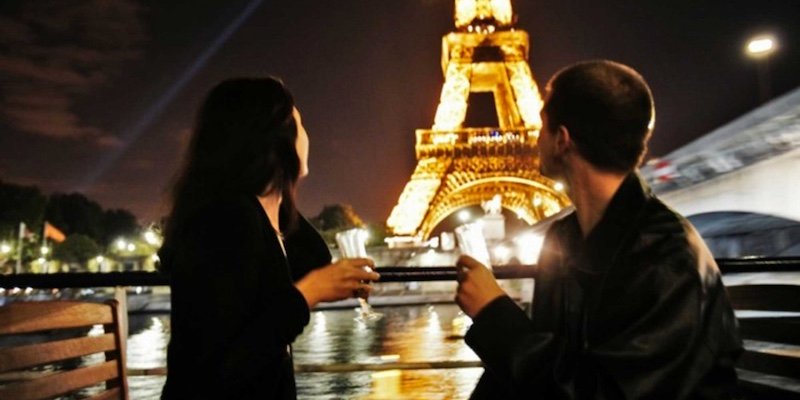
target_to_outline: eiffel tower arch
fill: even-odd
[[[436,226],[451,214],[462,208],[480,204],[498,194],[502,195],[502,205],[530,224],[556,213],[570,203],[560,184],[541,175],[536,147],[541,123],[539,113],[543,102],[528,64],[529,38],[526,32],[513,29],[514,18],[510,0],[455,0],[455,14],[456,30],[442,37],[442,67],[445,79],[432,128],[416,130],[416,150],[417,165],[386,223],[393,234],[427,239]],[[496,112],[497,126],[465,126],[470,100],[473,95],[489,96]]]

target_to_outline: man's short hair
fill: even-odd
[[[548,129],[555,130],[561,125],[567,128],[582,157],[599,169],[617,172],[630,172],[639,165],[647,148],[646,144],[652,129],[655,115],[652,94],[645,80],[633,68],[611,61],[599,60],[578,63],[565,68],[558,72],[548,84],[549,96],[543,111],[547,117]]]

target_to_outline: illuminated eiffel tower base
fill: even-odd
[[[528,64],[529,40],[526,32],[513,29],[513,16],[510,0],[456,0],[456,30],[443,37],[442,66],[445,80],[432,129],[417,129],[416,134],[416,167],[387,221],[387,225],[394,235],[426,240],[439,223],[461,208],[479,205],[500,193],[503,208],[509,209],[526,222],[532,224],[561,210],[569,201],[558,184],[540,174],[536,145],[541,124],[539,115],[542,100]],[[490,93],[493,97],[499,127],[464,127],[470,93]]]

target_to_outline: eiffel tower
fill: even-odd
[[[514,16],[510,0],[455,0],[455,31],[443,36],[442,68],[445,78],[432,129],[416,129],[416,167],[387,221],[387,225],[394,235],[427,239],[436,226],[451,214],[462,208],[481,204],[497,194],[502,196],[502,207],[510,210],[530,225],[555,213],[569,203],[561,185],[541,175],[536,147],[541,123],[539,115],[542,100],[528,64],[529,38],[526,32],[514,29]],[[482,127],[464,127],[470,100],[478,97],[489,98],[488,105],[494,105],[498,126]]]

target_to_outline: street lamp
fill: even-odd
[[[143,236],[145,240],[149,245],[154,246],[160,246],[161,244],[161,239],[157,233],[153,230],[149,229],[144,232]]]
[[[760,101],[765,102],[770,96],[769,59],[772,54],[777,50],[777,40],[771,35],[766,34],[756,36],[750,39],[747,43],[745,49],[745,53],[756,61]]]
[[[115,241],[115,246],[117,250],[121,251],[125,250],[127,246],[127,242],[123,239],[120,238]]]

